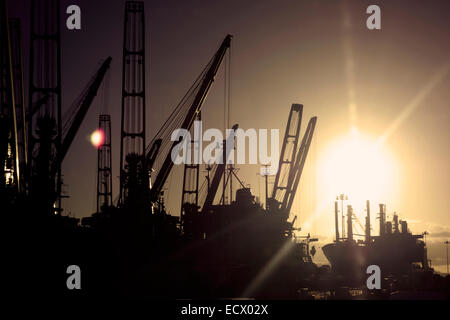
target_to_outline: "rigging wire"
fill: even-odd
[[[157,139],[161,139],[162,141],[161,145],[152,169],[152,176],[158,174],[165,159],[171,150],[172,142],[171,137],[172,133],[177,129],[181,127],[205,77],[207,72],[215,58],[215,56],[213,56],[192,85],[162,125],[146,147],[146,155]],[[228,61],[226,60],[225,76],[224,111],[224,124],[226,130],[226,125],[230,120],[230,106],[231,94],[230,89],[231,85],[230,68],[230,52],[228,52]],[[207,185],[205,178],[199,187],[199,204],[203,203],[206,197]],[[187,179],[195,179],[194,174],[187,177]],[[214,173],[217,168],[216,163],[214,166]],[[212,174],[213,170],[211,170],[210,174]]]
[[[80,94],[74,101],[70,106],[69,108],[64,114],[62,118],[63,125],[62,128],[62,138],[66,135],[68,131],[71,126],[77,112],[78,112],[81,105],[82,100],[85,98],[90,86],[91,86],[97,75],[97,71],[91,78],[84,88]],[[98,67],[104,62],[102,61],[98,63]]]
[[[173,141],[171,141],[171,135],[176,129],[180,128],[192,104],[204,78],[214,58],[214,56],[205,67],[194,83],[189,89],[167,119],[146,148],[147,153],[157,138],[163,140],[155,162],[153,168],[152,168],[157,174],[162,165],[164,160],[170,151]]]

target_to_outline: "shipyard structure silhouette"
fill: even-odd
[[[316,265],[313,260],[317,238],[301,231],[291,210],[315,131],[317,118],[312,116],[301,136],[303,105],[294,103],[289,110],[277,171],[271,193],[266,179],[266,199],[262,203],[240,179],[234,166],[226,163],[227,153],[223,152],[224,161],[206,165],[207,177],[200,178],[200,164],[184,164],[180,215],[168,214],[164,201],[164,188],[174,166],[170,153],[181,141],[171,141],[170,135],[177,127],[190,131],[195,120],[201,120],[202,107],[222,63],[229,53],[232,36],[226,35],[217,50],[183,98],[150,141],[146,141],[145,44],[144,1],[126,1],[124,13],[120,145],[120,187],[118,200],[112,197],[112,158],[111,121],[109,114],[99,114],[99,127],[104,135],[104,141],[98,149],[97,208],[95,213],[80,220],[66,215],[62,207],[62,164],[111,64],[112,58],[107,56],[65,116],[62,114],[61,57],[59,1],[35,0],[30,5],[31,31],[28,96],[24,97],[23,66],[21,59],[20,23],[8,17],[6,1],[0,1],[1,52],[0,197],[4,243],[7,287],[12,296],[45,297],[77,296],[96,297],[186,298],[332,299],[351,298],[355,287],[360,297],[389,299],[396,292],[432,292],[440,297],[449,297],[449,279],[436,274],[429,265],[424,242],[409,232],[406,221],[385,221],[384,205],[380,206],[380,235],[371,236],[369,206],[365,241],[355,241],[352,230],[353,212],[348,208],[347,236],[339,235],[336,215],[336,241],[322,248],[332,267]],[[383,273],[383,290],[368,291],[365,285],[364,270],[370,264],[379,264]],[[67,266],[76,265],[81,269],[81,290],[67,290]],[[232,137],[220,143],[219,151],[236,144]]]

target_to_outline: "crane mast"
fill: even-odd
[[[128,191],[126,187],[126,182],[129,175],[127,168],[127,158],[138,156],[141,161],[145,154],[145,145],[146,96],[145,73],[146,68],[145,59],[145,18],[144,1],[126,1],[125,6],[123,42],[122,75],[121,127],[120,160],[120,180],[119,201],[121,204],[125,203],[128,196]]]
[[[99,114],[99,129],[103,132],[104,140],[102,144],[98,147],[97,178],[97,212],[101,212],[112,205],[112,155],[111,148],[112,150],[111,135],[111,116],[108,114]]]
[[[61,109],[62,105],[61,66],[61,44],[60,1],[36,0],[30,2],[30,43],[29,66],[28,110],[29,117],[27,125],[28,171],[28,177],[31,181],[30,192],[38,204],[38,211],[49,213],[55,212],[55,203],[53,197],[48,197],[49,194],[54,195],[57,201],[56,206],[56,211],[61,212],[61,166],[57,161],[60,151],[62,140],[62,118]],[[32,107],[39,104],[38,112],[32,112]],[[54,166],[55,175],[50,174]]]
[[[26,124],[25,112],[24,95],[23,68],[22,57],[21,28],[19,19],[15,18],[9,19],[10,42],[11,52],[12,82],[14,86],[14,99],[15,111],[14,115],[16,119],[16,132],[17,150],[16,154],[18,159],[16,160],[17,172],[17,188],[19,192],[24,192],[26,189],[26,183],[25,176],[27,164],[27,147]]]
[[[18,155],[16,107],[15,105],[14,84],[11,51],[11,45],[6,2],[3,0],[0,4],[0,94],[0,191],[9,186],[19,187],[19,178]]]

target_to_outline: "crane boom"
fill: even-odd
[[[285,174],[289,175],[294,164],[297,149],[302,118],[303,105],[299,104],[292,104],[287,124],[280,156],[278,170],[275,179],[271,198],[281,202],[283,199],[283,193],[287,191],[287,186],[282,184],[288,183],[282,181],[284,173]]]
[[[213,202],[217,192],[220,182],[220,181],[224,174],[226,166],[226,164],[229,154],[226,153],[227,149],[227,145],[231,144],[234,145],[234,134],[232,134],[228,137],[228,141],[223,139],[223,145],[222,150],[223,158],[222,163],[218,164],[216,169],[204,203],[203,205],[202,212],[205,213],[209,209]],[[238,125],[236,123],[232,128],[234,132],[238,129]],[[229,148],[230,153],[232,148]]]
[[[225,163],[220,163],[222,164],[218,164],[213,177],[210,187],[206,196],[206,198],[202,208],[202,213],[205,213],[209,209],[213,202],[215,197],[221,180],[224,174],[225,169],[226,165]],[[223,144],[223,148],[226,149],[225,145],[226,143],[224,139]]]
[[[148,170],[152,170],[152,168],[158,154],[160,147],[161,147],[162,139],[156,139],[152,145],[149,151],[146,156],[146,162],[147,168]]]
[[[195,97],[181,126],[181,129],[190,130],[196,116],[200,111],[219,68],[227,50],[230,46],[232,35],[227,35],[216,53],[210,66]],[[171,152],[170,150],[155,180],[155,182],[151,190],[150,195],[151,200],[156,200],[158,195],[161,191],[164,184],[173,166],[173,162],[171,158]],[[171,145],[171,150],[180,142],[176,141]]]
[[[292,168],[292,173],[289,178],[288,186],[289,190],[288,189],[286,193],[283,201],[282,208],[286,208],[287,212],[290,212],[295,196],[302,173],[312,139],[314,133],[317,117],[312,117],[309,122],[305,133],[302,140],[300,148],[296,156],[295,164]]]
[[[104,77],[108,69],[109,69],[112,58],[108,57],[103,63],[97,72],[92,82],[81,101],[79,109],[74,118],[72,124],[68,130],[67,134],[65,136],[61,146],[60,153],[58,156],[58,163],[61,163],[64,159],[78,131],[86,114],[96,95]],[[55,164],[52,168],[55,173],[57,168],[56,163],[55,162]]]

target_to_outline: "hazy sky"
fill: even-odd
[[[372,202],[372,212],[377,213],[377,201],[386,202],[389,214],[395,211],[403,218],[410,221],[411,230],[418,233],[427,230],[430,255],[435,264],[445,264],[442,241],[450,236],[450,186],[449,163],[450,79],[449,72],[450,34],[450,1],[375,0],[325,1],[321,0],[251,1],[162,0],[145,2],[146,26],[147,131],[149,140],[190,86],[214,53],[227,33],[233,34],[231,63],[232,81],[231,124],[238,123],[241,128],[277,128],[283,133],[291,103],[304,103],[303,131],[310,116],[318,116],[318,123],[296,202],[293,209],[305,231],[317,234],[323,243],[333,238],[333,203],[335,194],[349,190],[333,190],[339,185],[334,174],[324,174],[326,164],[334,163],[332,150],[344,145],[351,128],[356,128],[369,142],[385,136],[382,147],[390,174],[381,176],[385,184],[364,183],[357,188]],[[61,1],[62,34],[63,110],[68,108],[79,94],[105,57],[113,56],[107,109],[113,118],[113,155],[114,199],[118,192],[122,48],[124,1],[75,1]],[[63,164],[65,190],[72,197],[64,201],[64,211],[78,217],[87,216],[95,210],[96,196],[96,167],[97,151],[89,144],[88,136],[97,126],[102,99],[97,99],[88,114]],[[224,88],[223,71],[221,69],[204,107],[204,126],[223,128]],[[10,16],[22,17],[25,68],[27,68],[29,41],[29,9],[27,0],[9,1]],[[170,179],[166,199],[170,213],[179,215],[181,170],[177,168]],[[263,181],[257,174],[259,166],[242,166],[238,174],[257,196],[264,197]],[[82,15],[82,30],[70,31],[65,28],[65,8],[72,4],[80,5]],[[381,7],[381,30],[367,30],[366,25],[366,7],[375,3]],[[364,198],[349,196],[361,217]],[[353,154],[357,157],[362,153],[356,149]]]

